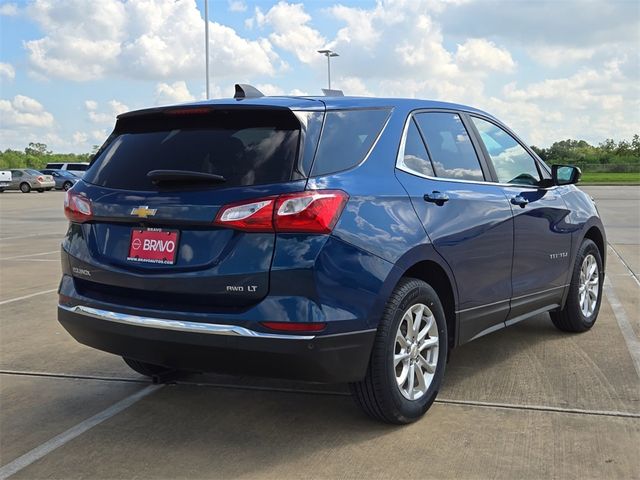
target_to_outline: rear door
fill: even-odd
[[[484,180],[487,172],[472,144],[465,123],[457,112],[418,112],[408,123],[403,147],[400,152],[396,174],[405,187],[435,249],[448,263],[454,274],[458,289],[459,341],[465,342],[503,326],[508,312],[511,293],[511,269],[513,249],[513,223],[510,206],[500,188]]]
[[[472,121],[481,140],[496,179],[506,198],[510,202],[514,220],[514,255],[512,275],[513,295],[509,317],[507,324],[517,322],[522,316],[539,309],[544,310],[559,305],[568,279],[571,254],[571,228],[564,222],[569,212],[561,194],[561,188],[549,186],[549,175],[517,139],[500,126],[488,119],[472,116]]]
[[[257,302],[267,294],[269,286],[269,271],[274,249],[275,234],[271,232],[246,232],[214,226],[213,222],[221,206],[250,199],[268,197],[286,192],[303,190],[306,178],[298,169],[301,146],[300,120],[289,109],[201,109],[183,109],[121,118],[107,145],[102,148],[83,179],[72,191],[91,199],[93,222],[71,226],[82,240],[70,242],[70,252],[78,268],[75,272],[90,271],[90,276],[76,274],[76,285],[80,293],[99,299],[151,308],[182,309],[240,307]],[[178,171],[221,176],[222,181],[195,181],[178,178],[155,181],[147,175],[152,171]]]

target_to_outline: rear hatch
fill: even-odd
[[[89,200],[90,216],[73,223],[67,240],[77,289],[82,294],[104,301],[148,308],[186,310],[244,307],[257,302],[268,293],[270,267],[274,249],[275,233],[267,231],[249,232],[215,226],[214,221],[222,206],[305,189],[306,175],[302,168],[304,147],[304,131],[310,117],[322,118],[322,113],[293,112],[287,108],[239,108],[216,106],[163,109],[125,115],[119,118],[115,130],[96,156],[85,176],[71,191],[71,195]]]

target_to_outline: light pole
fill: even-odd
[[[327,49],[322,49],[324,50],[318,50],[317,52],[322,54],[326,56],[327,57],[328,79],[328,89],[331,90],[331,76],[330,61],[331,57],[335,57],[339,56],[339,54],[331,50]]]
[[[210,99],[210,90],[209,67],[209,27],[208,4],[208,0],[204,0],[205,22],[205,58],[206,80],[206,100]]]

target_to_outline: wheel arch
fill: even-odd
[[[382,311],[391,294],[401,279],[405,277],[416,278],[426,282],[435,290],[443,305],[446,317],[449,341],[449,350],[453,349],[458,343],[458,318],[456,313],[458,302],[458,296],[457,287],[454,276],[448,265],[429,243],[414,248],[401,257],[396,263],[391,273],[385,282],[384,293],[379,311]]]

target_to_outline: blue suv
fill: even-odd
[[[256,375],[320,382],[348,382],[359,405],[375,419],[402,425],[422,417],[441,388],[447,358],[452,348],[546,311],[560,330],[579,333],[593,327],[601,303],[606,247],[605,232],[592,198],[575,187],[581,172],[572,166],[546,165],[503,123],[483,111],[461,105],[412,99],[333,97],[264,97],[252,89],[238,86],[235,98],[136,111],[119,115],[113,132],[95,156],[83,179],[67,192],[64,209],[71,224],[62,245],[63,274],[59,290],[58,320],[78,342],[122,356],[129,366],[143,375],[160,376],[174,370]]]

